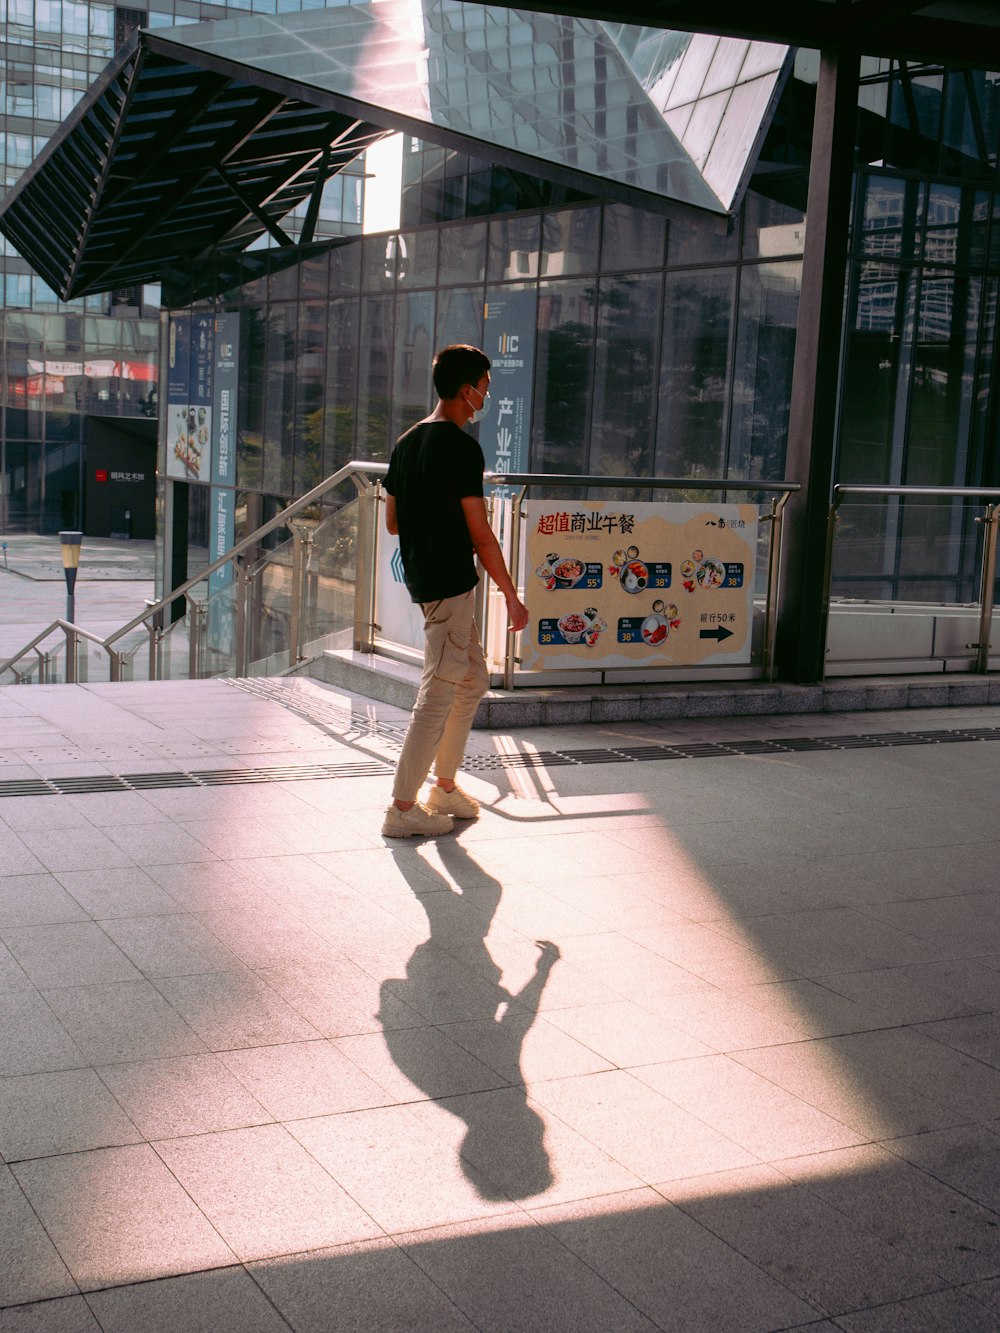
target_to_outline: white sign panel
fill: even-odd
[[[403,570],[398,538],[383,531],[379,540],[379,556],[376,574],[376,621],[381,626],[380,637],[394,644],[415,649],[422,654],[424,647],[424,617],[421,607],[412,601],[403,579]]]

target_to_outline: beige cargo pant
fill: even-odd
[[[405,802],[416,801],[433,763],[436,778],[453,780],[461,764],[477,705],[489,687],[489,676],[474,616],[474,589],[459,596],[421,604],[425,617],[425,652],[422,679],[397,768],[392,797]]]

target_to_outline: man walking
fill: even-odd
[[[528,622],[528,611],[519,599],[497,541],[489,525],[483,495],[484,456],[478,443],[461,428],[485,415],[489,392],[491,362],[480,349],[466,345],[452,345],[439,352],[433,363],[433,384],[439,400],[433,412],[401,436],[392,454],[386,481],[386,523],[389,533],[398,533],[406,587],[425,614],[425,657],[421,683],[398,764],[391,802],[381,832],[390,837],[443,834],[453,828],[453,818],[475,819],[479,806],[455,781],[477,707],[490,682],[473,611],[476,555],[506,600],[510,628],[521,631]],[[418,802],[419,792],[433,765],[436,780],[425,805]]]

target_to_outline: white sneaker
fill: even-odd
[[[480,804],[458,787],[449,792],[436,784],[432,789],[426,803],[428,810],[449,815],[455,818],[465,820],[478,818]]]
[[[450,815],[431,811],[418,803],[408,810],[403,812],[394,804],[390,805],[386,811],[381,832],[384,837],[435,836],[450,832],[453,828],[453,821]]]

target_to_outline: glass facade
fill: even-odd
[[[84,523],[87,483],[94,484],[86,466],[89,422],[98,417],[152,444],[156,434],[160,293],[159,285],[132,286],[64,303],[0,235],[0,532],[54,531]],[[0,161],[5,191],[15,185],[120,46],[140,26],[156,29],[222,18],[248,9],[275,8],[276,0],[223,6],[187,0],[155,0],[145,9],[70,0],[0,0]],[[315,235],[319,237],[360,232],[363,184],[361,167],[331,180],[324,193]],[[310,0],[280,0],[282,10],[311,7]],[[301,224],[304,207],[285,222],[293,235]]]
[[[621,190],[665,197],[721,214],[733,206],[786,60],[787,48],[764,43],[693,37],[679,50],[676,36],[576,17],[550,15],[453,0],[380,0],[379,4],[346,6],[319,17],[307,11],[186,29],[171,39],[198,56],[238,62],[324,94],[332,106],[377,107],[396,128],[427,127],[421,137],[459,150],[482,147],[473,201],[493,185],[488,164],[498,161],[581,189],[580,178],[590,178],[592,190],[622,198]],[[438,179],[442,212],[457,207],[448,172]]]
[[[429,410],[431,363],[436,347],[451,340],[481,341],[484,306],[512,293],[531,293],[537,313],[529,465],[532,470],[620,475],[780,475],[790,384],[800,261],[793,255],[759,258],[759,230],[746,230],[752,259],[743,263],[738,241],[727,264],[689,264],[686,243],[677,264],[670,263],[671,227],[663,217],[621,204],[591,202],[494,218],[415,227],[311,249],[304,263],[220,292],[219,307],[240,312],[244,353],[240,395],[241,425],[237,485],[285,502],[354,457],[385,461],[398,434]],[[215,309],[215,300],[193,308]]]
[[[308,80],[324,107],[344,98],[425,124],[436,142],[404,139],[398,229],[362,236],[358,176],[333,181],[314,242],[293,252],[260,243],[164,276],[167,306],[239,315],[240,409],[235,479],[237,525],[263,518],[350,458],[386,459],[396,436],[429,408],[433,349],[450,340],[481,342],[496,356],[497,309],[515,311],[528,356],[523,466],[546,472],[780,479],[785,469],[818,55],[774,45],[492,9],[448,0],[396,1],[321,15],[280,0],[145,11],[33,4],[29,12],[9,0],[2,146],[10,185],[131,25],[183,25],[168,41],[200,61],[233,57],[303,87],[302,50],[310,50]],[[838,416],[837,480],[970,486],[1000,483],[995,345],[1000,264],[1000,74],[865,58],[859,92]],[[66,480],[83,459],[88,418],[155,414],[154,351],[158,288],[129,288],[67,305],[10,252],[4,253],[3,524],[64,524],[73,499]],[[952,503],[910,511],[900,502],[859,517],[838,592],[961,601],[974,585],[977,557]],[[200,475],[189,495],[185,540],[204,545],[209,509]],[[650,192],[673,201],[665,215],[642,205]],[[415,49],[423,52],[418,78],[403,78]],[[190,26],[250,9],[237,23]]]
[[[851,241],[840,430],[839,479],[845,482],[892,485],[1000,486],[1000,436],[995,349],[1000,262],[1000,73],[959,71],[867,61],[859,97],[858,164]],[[968,602],[977,596],[980,556],[975,544],[958,536],[971,530],[963,501],[897,500],[875,506],[853,506],[839,567],[839,591],[881,599]]]
[[[352,458],[385,460],[398,434],[430,408],[432,352],[448,340],[481,341],[494,356],[484,309],[522,297],[533,312],[530,425],[525,466],[539,472],[781,479],[784,473],[806,213],[815,56],[800,51],[776,108],[739,210],[727,220],[694,213],[669,219],[641,207],[569,196],[558,187],[416,139],[404,141],[401,230],[311,249],[301,265],[221,286],[206,308],[240,311],[244,349],[238,487],[262,493],[258,511],[270,512]],[[855,199],[851,230],[839,432],[839,481],[953,485],[1000,484],[995,344],[1000,260],[1000,182],[997,175],[1000,77],[982,72],[911,73],[895,63],[868,61],[860,88]],[[860,518],[855,564],[840,562],[837,592],[951,601],[970,594],[978,556],[971,543],[954,538],[963,521],[951,503],[912,509],[881,505]]]

